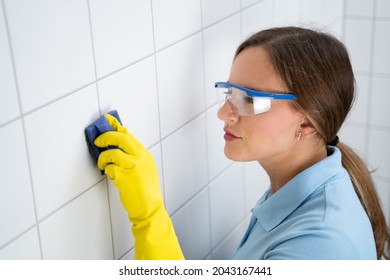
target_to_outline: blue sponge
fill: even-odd
[[[108,131],[113,131],[112,127],[110,125],[107,120],[104,116],[101,116],[101,117],[87,127],[84,131],[89,151],[92,156],[97,163],[97,161],[99,156],[101,152],[107,149],[114,148],[119,148],[116,146],[111,146],[107,148],[100,148],[94,145],[94,141],[99,135]],[[121,121],[117,111],[113,110],[107,113],[113,116],[121,123]]]

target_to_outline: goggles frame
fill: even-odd
[[[224,88],[228,89],[230,88],[234,88],[242,92],[243,94],[252,99],[252,107],[249,111],[242,107],[241,106],[237,107],[231,99],[233,92],[225,92],[226,97],[225,98],[225,102],[228,101],[230,105],[233,112],[236,113],[234,109],[236,109],[238,114],[244,116],[258,115],[267,112],[270,108],[271,104],[270,103],[271,99],[280,100],[294,100],[298,98],[292,93],[277,93],[263,92],[257,91],[250,89],[234,84],[227,82],[216,82],[214,86],[217,88]],[[269,104],[259,104],[261,99],[264,103],[266,100]]]

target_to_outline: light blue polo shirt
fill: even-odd
[[[274,194],[268,190],[257,203],[254,209],[249,227],[233,257],[235,259],[302,259],[306,260],[317,259],[376,259],[376,251],[374,238],[370,222],[355,192],[349,176],[341,163],[341,151],[335,147],[327,147],[330,155],[325,159],[305,170],[296,176]]]

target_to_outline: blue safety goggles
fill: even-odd
[[[219,101],[222,105],[227,101],[229,101],[230,106],[233,112],[241,116],[252,116],[267,112],[271,108],[271,99],[280,100],[294,100],[298,98],[292,93],[276,93],[262,92],[256,91],[249,89],[227,82],[216,82],[215,87],[217,91],[217,97]]]

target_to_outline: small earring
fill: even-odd
[[[302,133],[303,132],[299,132],[296,138],[297,138],[297,141],[300,141]]]

